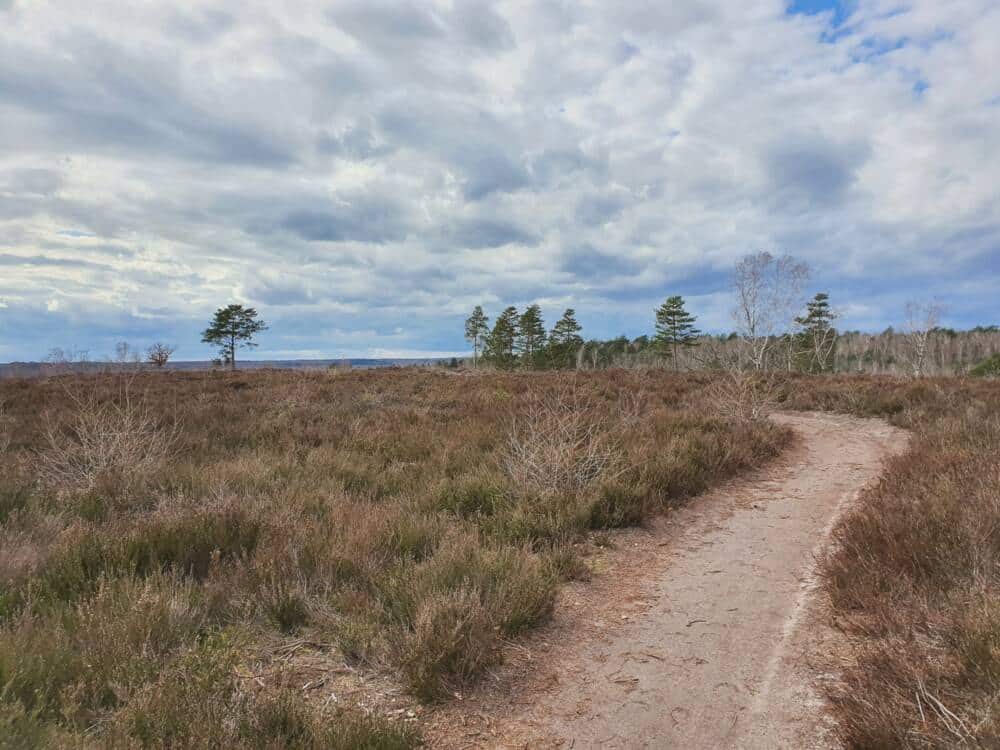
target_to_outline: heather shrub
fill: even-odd
[[[245,676],[271,652],[309,642],[328,660],[347,662],[364,678],[371,669],[396,678],[424,700],[440,700],[467,686],[500,657],[503,642],[545,622],[551,614],[560,581],[590,575],[584,559],[592,530],[642,523],[660,508],[776,453],[788,433],[763,423],[745,424],[704,413],[705,376],[664,377],[662,373],[492,374],[460,379],[429,371],[319,373],[256,371],[84,376],[1,381],[2,427],[12,438],[0,462],[0,735],[70,747],[410,747],[417,741],[413,730],[352,709],[317,708],[297,691],[279,692]]]
[[[476,592],[458,589],[432,594],[418,603],[413,619],[412,628],[406,631],[398,644],[398,658],[410,689],[422,699],[432,701],[445,697],[454,681],[466,680],[496,661],[499,644],[488,613]]]
[[[878,483],[870,487],[834,531],[835,543],[820,564],[838,626],[853,635],[854,658],[828,693],[836,709],[843,742],[851,747],[909,747],[913,748],[992,747],[1000,743],[1000,611],[995,604],[1000,600],[1000,495],[1000,390],[992,383],[933,380],[918,382],[884,378],[831,378],[815,382],[790,379],[786,402],[800,408],[831,408],[864,415],[890,415],[891,421],[911,429],[909,452],[889,460]]]

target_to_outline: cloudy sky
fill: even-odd
[[[550,324],[568,305],[576,308],[588,336],[639,335],[652,329],[652,310],[669,294],[683,294],[706,330],[729,329],[729,278],[735,259],[755,249],[797,255],[813,267],[812,291],[829,291],[849,328],[878,329],[900,321],[906,300],[939,298],[952,325],[1000,322],[1000,5],[994,0],[681,0],[441,1],[331,0],[316,3],[233,0],[194,3],[0,0],[0,361],[42,358],[51,346],[88,348],[93,358],[110,352],[116,340],[173,342],[184,359],[205,359],[212,352],[198,341],[212,310],[231,301],[254,305],[271,325],[255,357],[401,356],[464,351],[461,322],[476,303],[492,316],[506,304],[540,303]]]

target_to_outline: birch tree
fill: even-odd
[[[767,252],[757,252],[744,257],[736,266],[733,283],[736,296],[736,305],[733,316],[745,350],[745,357],[754,371],[766,370],[771,351],[782,335],[790,331],[795,311],[800,310],[803,287],[809,276],[808,266],[789,255],[776,257]]]

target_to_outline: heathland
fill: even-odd
[[[524,373],[394,371],[119,372],[0,382],[0,735],[11,746],[120,747],[410,747],[419,742],[420,720],[368,696],[365,684],[378,685],[382,696],[401,690],[427,704],[450,700],[497,663],[506,644],[548,621],[562,582],[591,576],[591,552],[619,527],[639,524],[738,473],[764,465],[786,448],[792,434],[751,408],[732,408],[761,383],[705,373],[671,375],[660,370]],[[945,747],[959,741],[986,746],[1000,738],[1000,532],[1000,387],[961,380],[786,376],[768,379],[767,399],[788,409],[829,410],[884,417],[912,432],[910,447],[863,496],[835,531],[836,545],[821,564],[835,619],[850,635],[855,658],[831,695],[847,745]],[[351,691],[331,691],[333,675],[356,677]]]
[[[426,701],[441,700],[495,662],[502,642],[547,620],[560,579],[588,575],[583,542],[590,531],[632,524],[778,452],[789,435],[774,424],[730,421],[706,410],[705,381],[640,373],[463,376],[423,371],[78,375],[6,382],[0,520],[0,695],[4,732],[26,743],[108,746],[386,747],[414,742],[411,726],[360,712],[347,701],[315,705],[282,669],[284,654],[305,649],[335,668],[390,672],[407,690]]]

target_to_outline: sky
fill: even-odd
[[[214,310],[231,302],[254,306],[270,326],[253,358],[434,356],[465,352],[462,320],[480,303],[492,319],[506,305],[541,304],[548,325],[573,306],[588,338],[652,333],[654,309],[669,295],[682,294],[704,331],[730,330],[732,268],[748,252],[790,253],[811,266],[810,292],[829,291],[843,328],[874,330],[901,323],[906,302],[937,300],[953,327],[1000,323],[1000,8],[996,0],[703,0],[441,1],[331,0],[324,2],[213,0],[198,3],[0,0],[0,361],[42,359],[52,346],[110,355],[116,341],[173,343],[180,359],[207,359],[213,351],[199,340]]]

